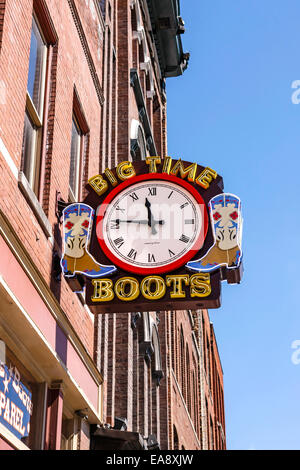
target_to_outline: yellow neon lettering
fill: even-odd
[[[106,192],[108,188],[108,184],[104,178],[100,175],[97,175],[93,177],[88,181],[89,184],[99,196]]]
[[[165,295],[166,291],[166,286],[164,281],[162,277],[158,276],[149,276],[145,278],[144,278],[141,284],[141,290],[142,294],[146,299],[151,300],[156,300],[160,299]],[[154,284],[154,290],[151,289]]]
[[[207,166],[198,177],[196,180],[196,183],[205,189],[208,189],[212,180],[217,178],[217,173],[213,170],[208,167]]]
[[[170,174],[171,167],[172,163],[172,158],[170,157],[166,157],[165,159],[164,157],[163,164],[162,173],[165,173]]]
[[[113,187],[117,185],[118,183],[118,182],[113,173],[110,169],[107,168],[105,171],[105,174],[107,178]]]
[[[201,273],[191,276],[190,281],[190,293],[191,297],[206,297],[210,295],[211,293],[210,274],[208,273]]]
[[[177,176],[178,172],[180,172],[180,176],[183,180],[184,179],[188,176],[188,181],[192,182],[196,181],[195,180],[197,169],[197,165],[198,164],[194,163],[190,165],[186,168],[185,169],[182,162],[180,158],[176,163],[172,169],[170,173],[172,175]]]
[[[138,281],[134,278],[130,277],[124,277],[126,278],[121,278],[116,282],[115,287],[115,292],[118,298],[123,301],[132,301],[136,299],[139,295],[140,294]],[[128,289],[129,286],[129,291]]]
[[[185,292],[183,289],[183,282],[187,287],[189,284],[189,276],[187,275],[169,275],[167,276],[166,277],[166,283],[168,287],[172,286],[174,288],[173,289],[170,293],[170,297],[173,298],[185,298],[186,296]]]
[[[107,302],[113,300],[114,296],[114,293],[112,289],[113,285],[113,282],[109,279],[95,279],[91,282],[94,286],[94,294],[91,299],[94,302]]]
[[[151,157],[147,157],[146,162],[147,165],[149,165],[149,173],[157,173],[157,165],[160,165],[161,163],[161,158],[158,156],[149,156]]]
[[[133,166],[131,162],[127,161],[125,161],[118,164],[116,171],[118,178],[122,180],[123,181],[132,177],[136,175],[136,173]]]

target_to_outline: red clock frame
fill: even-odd
[[[135,176],[123,182],[113,189],[104,200],[99,209],[96,222],[96,230],[97,238],[101,248],[106,256],[116,265],[123,270],[132,273],[143,275],[149,275],[153,274],[149,268],[136,267],[119,259],[114,255],[106,244],[104,240],[103,220],[106,213],[106,209],[116,196],[128,187],[140,182],[145,182],[153,180],[157,180],[168,181],[184,188],[195,198],[201,209],[203,224],[200,233],[192,247],[185,255],[165,266],[159,267],[154,267],[153,270],[156,274],[166,273],[177,269],[181,267],[191,260],[202,247],[206,237],[208,229],[208,216],[205,202],[197,190],[188,182],[175,176],[164,173],[149,173],[151,174],[146,174]]]

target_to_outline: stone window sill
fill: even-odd
[[[37,198],[30,186],[27,179],[25,175],[22,171],[19,171],[18,178],[18,184],[20,189],[24,196],[34,213],[40,225],[44,232],[47,237],[52,239],[52,227]]]

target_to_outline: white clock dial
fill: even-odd
[[[150,180],[146,182],[138,182],[120,192],[110,203],[103,218],[103,240],[109,252],[115,257],[114,261],[122,267],[122,263],[146,271],[151,270],[155,272],[155,268],[164,268],[183,258],[193,248],[203,232],[204,219],[203,211],[195,197],[184,187],[168,181],[156,180]]]

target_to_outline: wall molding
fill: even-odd
[[[52,347],[47,339],[39,329],[39,328],[31,318],[28,312],[23,307],[14,293],[9,287],[1,275],[0,277],[0,286],[8,296],[12,304],[15,305],[34,333],[43,343],[51,355],[51,364],[55,363],[59,365],[70,382],[71,386],[69,389],[69,393],[74,390],[81,395],[81,397],[98,422],[102,423],[101,401],[100,403],[98,394],[98,399],[97,410],[94,405],[93,405],[83,389],[79,385],[69,370]],[[37,364],[35,366],[35,361],[30,360],[30,366],[25,363],[25,367],[30,371],[32,365],[36,367],[32,368],[36,374],[38,371],[38,376],[42,382],[45,382],[51,386],[51,382],[45,372],[39,368]],[[22,347],[25,354],[24,358],[28,360],[32,356],[29,350],[21,344],[14,332],[12,338],[18,353]],[[5,323],[0,322],[2,328],[5,333],[9,335],[12,331]],[[98,392],[102,388],[98,382]],[[54,386],[57,386],[57,382],[54,382]],[[11,345],[10,349],[14,349]]]
[[[81,43],[86,57],[91,74],[94,84],[100,105],[103,106],[105,100],[104,95],[94,63],[92,57],[88,44],[78,12],[74,0],[68,0],[68,2],[75,25],[78,32]]]
[[[50,312],[64,332],[82,361],[85,365],[89,373],[95,382],[99,384],[99,385],[103,383],[103,379],[93,360],[78,337],[74,329],[60,305],[50,290],[47,284],[36,267],[32,259],[28,254],[16,235],[12,227],[3,212],[0,209],[0,234],[3,238],[18,262],[21,266]]]
[[[43,209],[36,196],[29,184],[27,179],[25,175],[22,171],[19,171],[18,178],[18,184],[21,191],[30,206],[36,217],[41,227],[48,239],[50,239],[51,244],[53,245],[52,226],[43,210]]]
[[[18,177],[19,171],[16,165],[6,147],[1,137],[0,138],[0,151],[10,170],[15,179],[18,180]]]

